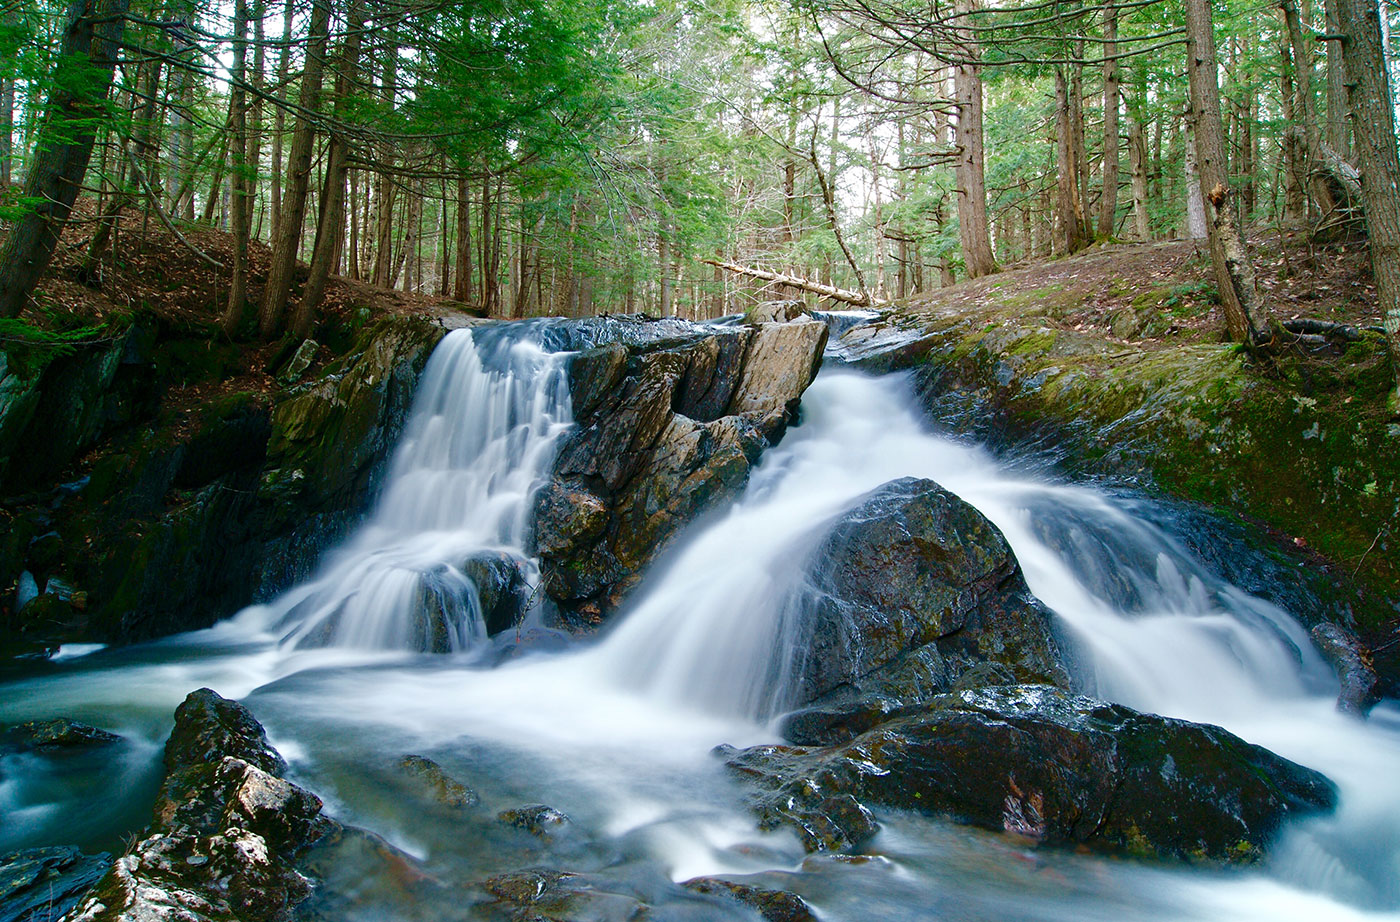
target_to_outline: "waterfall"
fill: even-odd
[[[545,352],[530,326],[452,330],[432,354],[421,380],[401,442],[392,457],[383,494],[368,521],[326,561],[316,578],[284,595],[272,606],[287,647],[332,646],[372,649],[464,650],[486,637],[480,601],[467,564],[480,554],[507,555],[528,583],[535,582],[535,565],[524,551],[532,493],[548,472],[558,436],[572,421],[565,368],[566,354]]]

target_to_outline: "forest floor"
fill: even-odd
[[[1225,329],[1206,245],[1202,242],[1178,240],[1153,244],[1101,243],[1070,257],[1014,265],[995,275],[917,294],[909,300],[911,310],[969,312],[981,305],[991,309],[1032,307],[1045,323],[1066,329],[1101,334],[1146,349],[1220,340]],[[1257,227],[1250,236],[1258,278],[1269,306],[1279,321],[1308,318],[1363,327],[1379,325],[1380,317],[1364,239],[1311,246],[1302,234],[1281,234],[1274,229]]]

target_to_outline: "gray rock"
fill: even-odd
[[[418,783],[425,799],[453,809],[460,809],[474,805],[478,802],[477,794],[465,785],[450,776],[433,760],[417,755],[405,755],[398,764],[404,775]]]
[[[53,922],[74,908],[86,893],[106,872],[111,857],[105,854],[86,856],[73,847],[30,848],[0,857],[0,922]]]
[[[1337,673],[1341,686],[1338,701],[1338,710],[1365,717],[1380,699],[1380,680],[1357,638],[1338,625],[1328,622],[1321,622],[1312,628],[1311,634],[1314,644]]]

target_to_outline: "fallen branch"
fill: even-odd
[[[700,262],[737,274],[784,285],[858,307],[867,307],[887,303],[866,293],[848,290],[793,276],[716,260],[702,259]]]
[[[188,240],[179,230],[160,205],[159,197],[149,184],[139,162],[132,153],[123,146],[124,151],[137,179],[152,207],[164,226],[175,236],[178,242],[196,256],[215,268],[220,269],[224,268],[222,263],[205,253]]]

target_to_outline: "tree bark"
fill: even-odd
[[[1135,118],[1130,121],[1128,142],[1133,206],[1134,232],[1139,241],[1145,242],[1151,239],[1148,209],[1148,157],[1142,124]]]
[[[308,280],[293,320],[293,333],[300,339],[310,335],[316,311],[324,295],[335,254],[342,238],[345,208],[345,184],[349,146],[343,125],[349,103],[357,85],[362,38],[366,18],[364,0],[351,0],[347,18],[348,30],[343,41],[334,87],[335,99],[333,106],[320,211]]]
[[[1258,289],[1252,262],[1239,234],[1223,149],[1223,134],[1217,77],[1218,67],[1209,0],[1184,0],[1187,24],[1187,61],[1196,149],[1201,189],[1210,208],[1209,235],[1215,272],[1228,332],[1233,340],[1253,347],[1269,336],[1267,310]]]
[[[234,0],[233,66],[231,70],[229,119],[233,152],[231,219],[234,240],[229,293],[221,324],[224,333],[232,338],[245,317],[247,296],[247,264],[249,241],[248,203],[250,185],[246,161],[248,149],[245,82],[246,74],[248,11],[246,0]]]
[[[1102,172],[1102,195],[1097,234],[1102,238],[1112,237],[1116,227],[1119,173],[1119,82],[1116,56],[1118,48],[1117,39],[1117,8],[1110,5],[1105,12],[1104,33],[1104,138]]]
[[[32,291],[47,268],[79,192],[91,154],[113,76],[129,0],[73,0],[68,5],[64,40],[54,69],[46,112],[24,187],[24,197],[36,203],[12,227],[0,253],[0,318],[14,318],[26,307]]]
[[[967,277],[978,278],[998,271],[991,245],[985,185],[982,82],[979,63],[980,51],[969,30],[960,30],[959,43],[966,62],[954,67],[955,100],[958,113],[955,142],[958,157],[955,170],[960,239]],[[962,17],[974,11],[977,0],[956,0],[955,9]]]
[[[1335,211],[1337,204],[1322,169],[1321,135],[1312,85],[1312,50],[1305,40],[1300,16],[1294,0],[1280,0],[1295,67],[1295,114],[1301,118],[1306,156],[1308,182],[1307,186],[1320,216],[1326,216]]]
[[[1073,123],[1074,118],[1070,83],[1062,68],[1057,68],[1055,74],[1056,110],[1056,222],[1058,226],[1057,249],[1064,255],[1073,254],[1086,246],[1081,196],[1079,186],[1080,175]]]
[[[1377,299],[1398,385],[1390,400],[1392,412],[1400,412],[1400,156],[1397,151],[1394,104],[1388,77],[1380,11],[1376,0],[1335,0],[1342,38],[1341,43],[1352,115],[1356,158],[1360,170],[1371,261],[1377,288]]]
[[[1344,160],[1351,158],[1350,108],[1347,96],[1348,79],[1346,74],[1343,51],[1339,42],[1334,40],[1326,42],[1327,82],[1327,134],[1329,146]],[[1327,31],[1330,35],[1340,34],[1341,28],[1336,2],[1327,2],[1325,15]]]
[[[281,221],[276,228],[268,276],[259,318],[259,330],[264,339],[273,339],[280,331],[291,290],[304,220],[310,176],[314,131],[313,116],[319,109],[329,18],[329,0],[314,0],[309,28],[306,58],[298,100],[299,112],[295,120],[287,170],[288,178],[282,205]]]

